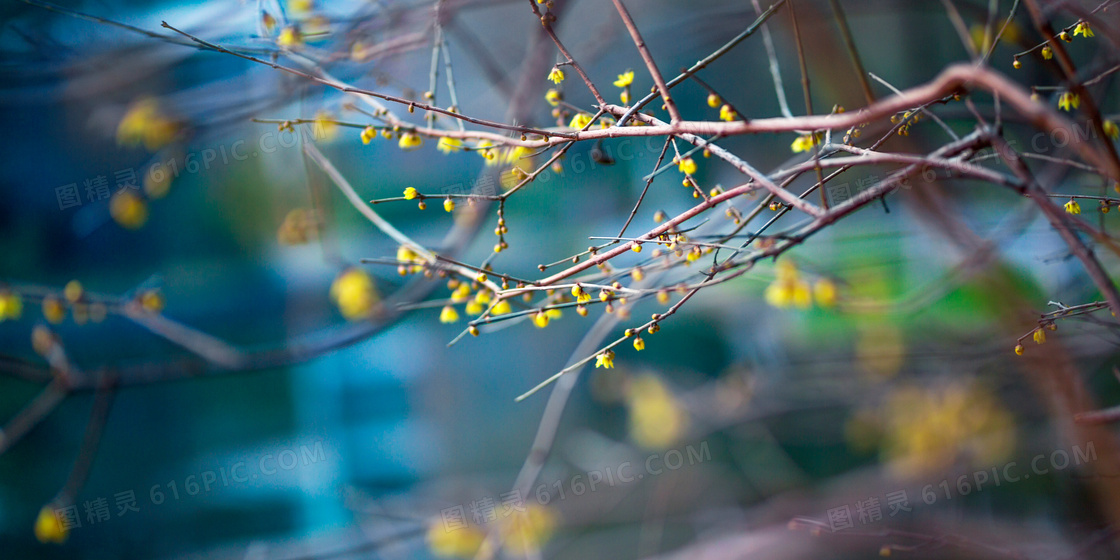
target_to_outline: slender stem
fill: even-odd
[[[680,113],[658,68],[647,46],[631,16],[621,0],[613,0],[615,6],[638,50],[662,98],[671,118],[671,123],[676,123],[681,121]]]
[[[836,20],[843,40],[856,73],[867,104],[869,105],[875,102],[875,96],[872,90],[869,82],[857,48],[854,42],[846,16],[840,4],[839,0],[830,0],[830,4]]]
[[[10,420],[6,423],[0,433],[0,455],[2,455],[48,415],[64,400],[67,395],[66,385],[62,377],[55,377],[44,389]]]
[[[552,40],[566,60],[566,64],[571,65],[584,82],[595,99],[598,104],[602,105],[606,103],[599,90],[590,79],[580,64],[578,63],[558,37],[553,29],[552,24],[554,17],[550,12],[546,14],[542,14],[539,9],[536,0],[528,0],[532,11],[539,19],[543,27],[548,35]]]
[[[804,49],[794,3],[790,0],[788,7],[798,56],[803,94],[807,115],[814,114],[809,77]],[[813,142],[813,161],[818,162],[820,155],[820,147],[817,142]],[[827,210],[828,203],[825,191],[821,188],[820,193],[821,207]],[[823,173],[819,165],[815,165],[815,171],[818,183],[823,183]],[[815,135],[815,131],[811,131],[810,135]]]
[[[756,19],[748,28],[716,50],[667,83],[667,87],[671,88],[687,79],[691,75],[701,70],[727,53],[744,40],[749,37],[773,15],[778,8],[788,0],[779,0],[756,18]],[[629,118],[659,95],[651,92],[629,108],[618,121],[619,126],[625,126]]]
[[[628,217],[621,229],[618,235],[620,238],[624,234],[634,218],[646,195],[655,177],[652,173],[647,180],[644,187]],[[668,137],[665,142],[657,160],[654,165],[655,169],[661,165],[672,139]]]

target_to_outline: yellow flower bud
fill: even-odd
[[[457,312],[454,307],[448,305],[443,307],[440,314],[439,319],[441,323],[453,323],[459,321],[459,316]]]
[[[44,506],[40,511],[34,526],[34,532],[37,539],[42,543],[53,543],[60,544],[66,541],[68,536],[68,530],[63,524],[55,510],[49,506]]]

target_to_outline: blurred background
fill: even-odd
[[[236,1],[175,2],[82,0],[0,4],[0,122],[6,141],[0,155],[0,286],[24,295],[22,314],[0,322],[0,530],[0,558],[277,558],[472,557],[489,529],[507,536],[495,554],[506,557],[629,558],[677,554],[768,558],[1115,557],[1115,433],[1106,427],[1075,428],[1072,414],[1117,402],[1116,323],[1100,314],[1071,319],[1020,358],[1011,350],[1044,312],[1101,299],[1076,258],[1030,203],[1008,190],[942,176],[859,211],[791,252],[800,275],[832,284],[839,295],[803,309],[769,306],[764,293],[782,272],[771,261],[696,296],[638,351],[620,346],[613,369],[589,368],[574,382],[549,455],[529,492],[512,492],[553,389],[513,400],[569,363],[585,335],[613,340],[625,326],[595,307],[586,318],[569,309],[545,329],[513,320],[449,344],[466,326],[440,323],[447,283],[360,259],[395,260],[398,244],[372,227],[306,154],[308,142],[330,160],[363,200],[398,197],[406,187],[437,194],[494,189],[507,171],[470,152],[440,153],[431,139],[411,152],[384,138],[361,141],[370,107],[320,84],[227,54],[199,49],[160,22],[228,48],[403,98],[421,100],[428,89],[436,21],[452,61],[459,111],[474,117],[555,127],[546,75],[559,58],[527,1]],[[537,266],[568,258],[623,226],[660,154],[663,140],[619,139],[579,145],[504,206],[508,246],[492,263],[515,278],[541,278]],[[943,4],[841,1],[865,68],[899,89],[920,85],[969,55]],[[675,75],[749,27],[759,14],[749,3],[633,1],[627,3],[664,74]],[[613,7],[600,1],[556,1],[557,33],[613,103],[616,76],[633,68],[635,97],[653,85]],[[798,1],[796,7],[817,114],[866,104],[829,1]],[[476,266],[492,255],[495,207],[444,212],[435,199],[423,212],[412,201],[375,204],[377,212],[419,243]],[[749,119],[782,115],[762,35],[758,32],[699,75]],[[1012,70],[1012,55],[1040,42],[1021,6],[989,63],[1027,86],[1061,83],[1041,61]],[[354,265],[370,274],[387,311],[370,320],[348,321],[330,299],[332,281]],[[793,114],[805,113],[788,5],[777,11],[767,27]],[[805,159],[789,150],[795,134],[730,138],[720,143],[767,173]],[[695,204],[673,171],[654,180],[629,232],[652,229],[655,210],[676,214]],[[1104,191],[1101,177],[1039,162],[1035,171],[1053,193]],[[1020,149],[1071,158],[1061,134],[1036,132],[1007,115],[1007,134]],[[74,390],[54,403],[48,383],[58,373],[59,353],[37,354],[31,333],[48,324]],[[716,120],[705,87],[687,82],[673,91],[686,119]],[[947,141],[935,124],[925,122],[887,144],[892,150],[926,152]],[[827,196],[841,200],[884,179],[891,169],[864,167],[847,172]],[[1067,47],[1088,68],[1116,64],[1106,38],[1079,38]],[[956,14],[969,26],[987,22],[992,5],[1003,23],[1013,2],[955,1]],[[711,160],[696,174],[705,186],[737,186],[736,172]],[[571,71],[561,87],[565,102],[590,111],[595,101]],[[70,281],[79,280],[84,294],[54,322],[42,300],[65,301]],[[969,133],[976,121],[959,103],[938,113],[958,133]],[[1104,114],[1118,112],[1112,76],[1093,86]],[[1098,4],[1071,2],[1082,7],[1052,16],[1058,27]],[[645,299],[631,309],[637,319],[665,308]],[[450,105],[442,61],[435,105]],[[123,311],[130,302],[152,312],[137,320]],[[651,280],[672,287],[691,269]],[[1086,218],[1108,231],[1114,213]],[[60,514],[64,529],[43,518],[43,509]],[[993,100],[978,93],[975,102],[988,115]],[[277,121],[320,120],[284,130]]]

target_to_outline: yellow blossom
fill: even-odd
[[[54,324],[60,323],[64,320],[66,312],[65,304],[55,296],[46,296],[42,301],[42,312],[45,318],[49,323]]]
[[[1049,60],[1053,58],[1053,50],[1049,45],[1045,45],[1041,50],[1041,55],[1045,60]]]
[[[367,46],[361,41],[356,41],[351,45],[350,54],[351,60],[359,63],[364,62],[367,56]]]
[[[298,15],[307,13],[312,11],[314,2],[311,0],[289,0],[287,4],[291,12]]]
[[[60,544],[66,541],[68,536],[68,530],[63,524],[55,510],[49,506],[44,506],[40,511],[34,526],[34,531],[36,538],[43,544],[52,543]]]
[[[480,315],[484,310],[483,304],[475,300],[471,300],[465,307],[465,312],[469,315]]]
[[[592,300],[592,296],[578,285],[572,287],[571,294],[576,297],[577,303],[581,304],[590,302]]]
[[[491,292],[486,289],[480,289],[475,295],[475,301],[481,304],[489,304],[492,300]]]
[[[660,379],[651,375],[644,375],[631,380],[627,391],[626,400],[629,416],[629,431],[631,439],[637,444],[648,449],[663,449],[671,446],[683,436],[687,428],[688,418],[683,408]]]
[[[791,150],[796,153],[804,152],[809,150],[814,146],[820,142],[820,134],[805,134],[797,137],[791,145]]]
[[[402,245],[398,247],[396,255],[398,261],[402,263],[410,263],[419,262],[418,255],[409,247],[405,245]]]
[[[819,279],[814,286],[814,294],[817,304],[824,308],[829,308],[835,305],[837,297],[837,292],[835,284],[830,279]]]
[[[775,307],[782,308],[793,306],[800,308],[807,308],[812,304],[813,296],[813,290],[810,284],[801,278],[796,268],[791,261],[783,260],[778,263],[776,270],[776,280],[768,286],[764,294],[767,303]]]
[[[64,286],[63,294],[66,299],[72,303],[79,301],[82,297],[84,293],[84,289],[81,283],[77,280],[71,280]]]
[[[452,529],[447,527],[442,518],[438,517],[430,522],[426,535],[428,546],[434,555],[438,557],[468,559],[473,558],[485,540],[486,534],[479,528],[469,525]]]
[[[73,316],[75,324],[82,325],[88,321],[89,317],[89,305],[85,303],[75,303],[72,308]]]
[[[570,122],[569,127],[574,129],[581,130],[585,128],[591,124],[592,115],[581,112],[575,115]]]
[[[261,22],[266,34],[270,35],[275,28],[276,24],[276,19],[268,12],[263,12],[261,18]]]
[[[122,190],[112,196],[109,207],[111,216],[118,224],[127,229],[137,229],[143,226],[148,218],[147,204],[143,198],[131,190]]]
[[[1114,121],[1110,120],[1105,120],[1102,124],[1103,131],[1109,139],[1115,140],[1120,139],[1120,128]]]
[[[338,125],[333,116],[329,111],[324,110],[320,110],[315,114],[314,125],[314,138],[326,141],[334,139],[337,135]]]
[[[443,206],[446,212],[451,212],[455,209],[456,205],[453,199],[448,198],[444,200]]]
[[[617,87],[621,87],[619,88],[630,86],[633,82],[634,76],[634,72],[631,70],[629,70],[623,74],[619,74],[617,79],[612,83]]]
[[[881,452],[897,474],[910,477],[925,477],[955,465],[980,465],[997,464],[1009,455],[1015,442],[1013,418],[991,392],[974,383],[954,381],[939,387],[904,387],[889,394],[880,412],[884,432]]]
[[[458,286],[451,295],[451,301],[457,303],[464,301],[470,296],[470,288],[469,284],[463,283]],[[485,302],[479,301],[479,304],[483,303]],[[475,301],[478,301],[477,297]]]
[[[400,148],[407,151],[415,149],[421,146],[423,142],[420,136],[411,132],[406,132],[401,134],[398,144]]]
[[[714,108],[721,106],[722,100],[718,95],[714,93],[710,93],[707,98],[707,103],[709,107]]]
[[[505,151],[503,157],[503,161],[508,164],[520,164],[527,156],[531,154],[531,150],[523,146],[514,146]]]
[[[548,79],[554,83],[557,84],[561,83],[565,78],[564,72],[557,67],[553,67],[548,76]]]
[[[641,351],[645,349],[645,344],[644,340],[640,337],[636,337],[633,342],[633,346],[636,351]]]
[[[462,142],[459,138],[441,137],[437,145],[438,150],[444,153],[448,153],[459,151],[462,147]]]
[[[277,44],[284,48],[292,50],[298,50],[302,48],[304,44],[303,36],[298,26],[294,25],[283,28],[277,38]]]
[[[720,107],[720,119],[724,121],[734,121],[737,117],[736,112],[732,109],[730,105],[725,104]]]
[[[180,124],[165,115],[154,98],[142,97],[131,104],[119,123],[116,134],[118,143],[124,145],[132,145],[143,144],[148,151],[156,151],[173,141],[180,131]]]
[[[475,150],[483,157],[487,160],[487,166],[497,164],[497,150],[492,142],[488,140],[482,140],[475,146]]]
[[[597,368],[601,367],[605,369],[609,369],[614,367],[613,361],[614,353],[612,350],[607,350],[596,355],[596,360],[595,367]]]
[[[0,322],[9,319],[19,319],[22,313],[22,302],[21,297],[17,294],[6,290],[0,293]]]
[[[630,93],[628,89],[624,89],[620,94],[620,102],[624,105],[629,104],[630,98]],[[603,124],[605,125],[605,121]]]
[[[368,126],[362,130],[361,135],[360,135],[362,143],[368,145],[377,135],[376,129],[372,126]]]
[[[459,315],[455,308],[449,305],[443,307],[440,314],[439,319],[441,323],[456,323],[459,319]]]
[[[553,106],[558,106],[563,98],[562,94],[557,90],[551,87],[546,93],[545,98],[548,103]]]
[[[678,162],[678,168],[680,172],[686,175],[691,175],[697,173],[697,165],[691,157],[688,157],[683,159]]]
[[[503,519],[502,531],[504,548],[514,557],[540,557],[539,551],[551,537],[558,522],[556,514],[546,507],[538,504],[528,503],[525,507],[525,511],[513,513],[509,518]]]
[[[161,291],[157,289],[150,289],[142,292],[139,296],[139,301],[143,309],[148,312],[155,313],[161,313],[165,306],[165,299]]]
[[[985,26],[980,24],[975,24],[970,28],[971,42],[975,49],[982,52],[989,50],[990,40],[992,39],[987,33]]]
[[[412,200],[418,197],[419,194],[416,188],[412,187],[407,187],[403,192],[403,196],[405,200]]]
[[[1046,337],[1045,333],[1043,329],[1039,328],[1040,329],[1035,330],[1033,334],[1033,339],[1037,344],[1041,344],[1045,343]]]
[[[1070,111],[1078,108],[1080,104],[1080,100],[1078,95],[1071,92],[1063,92],[1059,98],[1058,105],[1060,108],[1066,111]]]
[[[511,312],[511,307],[508,300],[503,299],[495,304],[494,308],[492,309],[491,314],[495,316],[505,314]]]
[[[350,321],[367,317],[372,313],[379,301],[379,295],[372,279],[364,270],[357,268],[349,268],[336,277],[330,288],[330,297],[335,302],[343,316]]]
[[[1024,347],[1020,344],[1018,344],[1014,347],[1014,351],[1016,355],[1023,355],[1024,351]]]
[[[551,319],[558,319],[562,317],[562,311],[556,308],[546,309],[545,314]]]
[[[1088,22],[1080,21],[1076,26],[1072,35],[1076,36],[1081,35],[1087,38],[1094,37],[1094,34],[1090,27]]]
[[[1072,214],[1081,214],[1081,209],[1079,203],[1074,199],[1070,199],[1064,206],[1067,213]]]
[[[810,307],[812,303],[812,293],[810,285],[807,281],[800,280],[794,283],[792,291],[792,302],[794,306],[803,309]]]
[[[148,173],[144,174],[143,183],[143,189],[146,195],[151,199],[160,199],[168,194],[173,175],[160,168],[160,164],[157,163],[149,169]]]
[[[548,315],[543,311],[539,311],[533,315],[532,319],[535,326],[539,328],[545,328],[549,323],[550,319]]]

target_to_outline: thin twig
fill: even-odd
[[[638,50],[664,102],[665,106],[671,117],[671,123],[681,122],[681,115],[657,66],[646,44],[628,11],[621,0],[613,0],[615,6]]]

